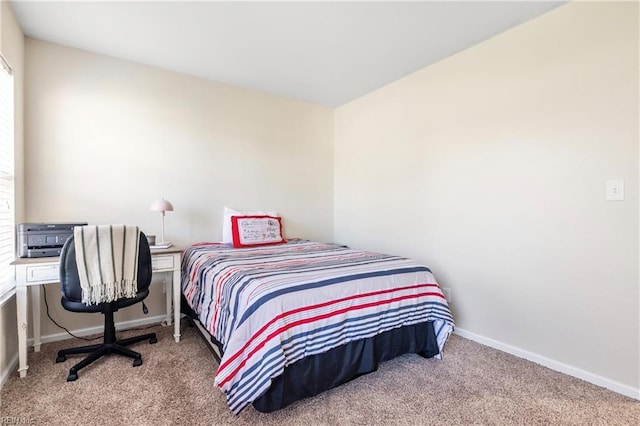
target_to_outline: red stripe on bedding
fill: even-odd
[[[377,306],[394,302],[404,300],[426,296],[444,297],[441,293],[428,292],[423,293],[408,295],[349,307],[317,316],[296,321],[290,324],[281,327],[269,335],[249,353],[241,363],[225,378],[219,382],[218,387],[222,388],[226,382],[232,379],[251,357],[270,340],[274,337],[291,328],[303,324],[327,318],[347,312]],[[287,316],[293,315],[300,312],[328,306],[348,300],[352,300],[402,290],[426,287],[439,287],[438,284],[429,283],[405,287],[384,290],[363,294],[347,297],[315,305],[300,308],[280,314],[267,323],[246,342],[241,349],[234,354],[224,363],[220,365],[218,372],[222,371],[245,351],[251,343],[257,339],[271,325],[275,322]]]

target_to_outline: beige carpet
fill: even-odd
[[[143,354],[144,364],[134,369],[128,359],[112,356],[81,371],[76,382],[65,382],[66,375],[75,358],[60,364],[54,363],[56,351],[65,347],[85,344],[75,339],[43,345],[41,353],[29,353],[30,366],[27,378],[21,380],[15,372],[2,389],[0,404],[0,424],[75,425],[214,425],[225,424],[324,425],[347,424],[502,425],[640,425],[640,402],[453,335],[447,345],[444,360],[427,360],[415,355],[407,355],[382,364],[378,371],[274,413],[262,414],[250,407],[236,417],[228,410],[223,394],[213,386],[213,377],[217,364],[196,332],[183,322],[181,344],[173,341],[171,328],[154,327],[160,341],[154,345],[141,343],[132,347]]]

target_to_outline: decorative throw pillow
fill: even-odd
[[[249,247],[263,245],[279,244],[286,242],[282,235],[282,229],[281,218],[277,216],[262,215],[248,216],[236,216],[231,216],[233,243],[234,247]]]
[[[222,241],[224,243],[233,243],[232,229],[231,220],[231,216],[272,216],[277,217],[279,213],[275,212],[255,211],[251,212],[247,212],[237,211],[233,209],[229,208],[225,206],[223,216]]]

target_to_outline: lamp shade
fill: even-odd
[[[172,204],[168,201],[164,199],[160,199],[153,202],[150,207],[150,210],[155,211],[159,211],[163,212],[168,211],[173,211],[174,209]]]

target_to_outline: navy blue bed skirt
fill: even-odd
[[[327,352],[307,357],[285,368],[284,373],[274,379],[271,386],[266,393],[252,403],[254,408],[261,412],[272,412],[283,408],[298,400],[316,395],[326,390],[333,388],[363,375],[377,370],[379,363],[407,353],[416,353],[426,358],[436,356],[439,352],[432,321],[391,330],[369,338],[356,341],[332,349]]]

